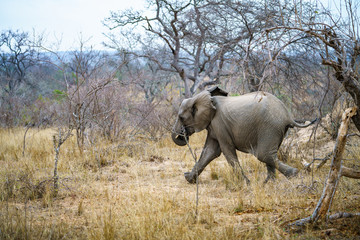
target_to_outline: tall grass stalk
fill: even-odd
[[[186,141],[186,143],[193,158],[195,162],[196,180],[196,198],[195,215],[195,219],[198,220],[198,212],[199,196],[199,179],[197,165],[197,157],[195,155],[194,151],[193,151],[187,138],[188,137],[184,137]]]

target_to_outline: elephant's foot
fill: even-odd
[[[293,177],[298,176],[296,175],[300,172],[299,171],[297,168],[293,168],[293,169],[290,175],[289,176],[289,177]]]
[[[184,174],[185,178],[188,182],[192,184],[196,183],[196,175],[194,173],[190,172],[185,172]]]
[[[297,176],[297,175],[299,171],[297,168],[295,168],[289,167],[285,172],[284,174],[287,178],[291,178]]]
[[[275,174],[268,174],[267,178],[265,179],[264,184],[266,184],[269,180],[274,181],[275,179]]]
[[[248,177],[247,177],[245,173],[240,165],[236,166],[238,167],[234,167],[234,173],[240,181],[241,181],[245,180],[246,184],[249,186],[251,182]]]
[[[277,169],[288,178],[289,178],[293,177],[297,175],[299,171],[297,168],[291,167],[285,164],[280,161],[277,161]]]

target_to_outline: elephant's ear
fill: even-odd
[[[228,92],[222,89],[217,86],[213,86],[215,87],[212,87],[206,90],[210,92],[211,96],[228,96]]]
[[[213,103],[211,97],[210,93],[207,91],[203,91],[195,96],[193,99],[193,103],[191,112],[194,118],[194,124],[193,126],[197,132],[202,130],[206,128],[209,124],[215,114],[216,108]]]

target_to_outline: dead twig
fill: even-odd
[[[332,156],[333,152],[328,153],[324,158],[313,158],[313,159],[310,163],[304,160],[302,162],[303,165],[305,170],[309,172],[310,172],[311,168],[311,167],[315,162],[316,161],[321,161],[317,167],[317,169],[321,168],[331,156]]]
[[[350,134],[348,134],[347,137],[351,137],[355,136],[360,137],[360,134],[354,133]]]
[[[313,160],[317,160],[321,161],[317,167],[317,169],[320,169],[330,158],[333,154],[333,152],[329,152],[331,153],[328,153],[325,157],[321,159],[320,158],[316,158]]]
[[[193,158],[195,162],[196,178],[196,203],[195,214],[195,218],[198,219],[198,212],[199,194],[199,180],[197,165],[197,158],[194,152],[191,147],[187,137],[186,138],[185,133],[183,130],[183,133],[182,133],[186,141],[186,143]]]

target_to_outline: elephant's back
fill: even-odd
[[[264,92],[256,92],[234,97],[218,97],[217,102],[217,108],[219,112],[219,116],[227,129],[233,136],[233,140],[239,150],[249,152],[249,148],[256,151],[256,149],[260,140],[265,137],[271,137],[275,142],[280,141],[280,143],[275,143],[275,145],[280,144],[285,133],[287,125],[290,123],[289,114],[284,104],[272,94]]]
[[[240,115],[244,115],[253,118],[256,120],[260,119],[267,120],[275,120],[284,119],[289,117],[288,111],[283,103],[277,98],[273,95],[269,93],[265,92],[254,92],[239,96],[229,97],[216,97],[220,100],[217,101],[221,111],[226,115],[230,116],[235,119],[242,118]]]

